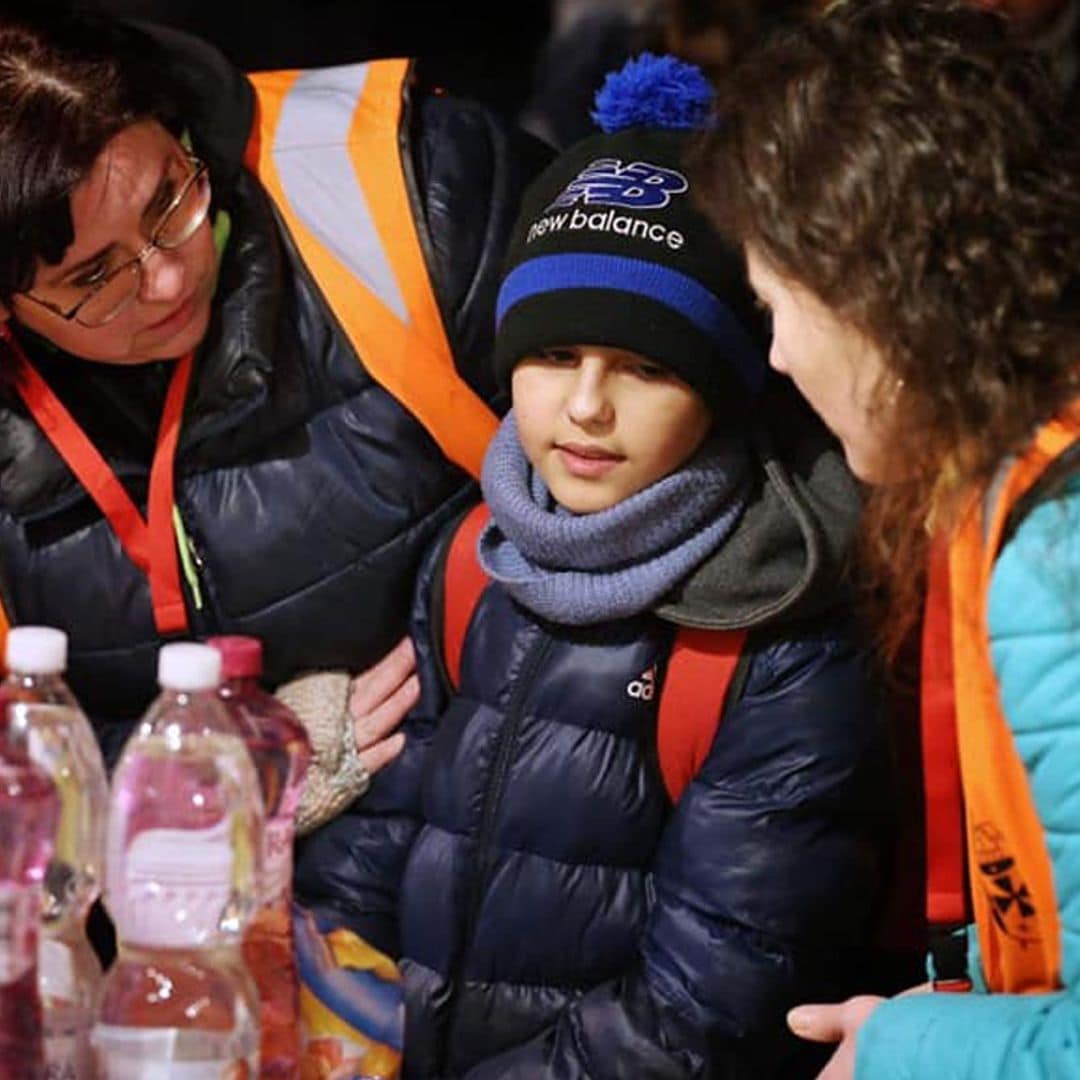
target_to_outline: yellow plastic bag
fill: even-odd
[[[404,1029],[404,996],[397,964],[346,929],[321,930],[312,914],[294,904],[294,929],[297,966],[300,980],[301,1080],[396,1080],[400,1075]]]

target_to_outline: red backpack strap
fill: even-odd
[[[965,840],[963,799],[956,725],[951,628],[951,608],[947,545],[937,540],[930,550],[928,589],[923,628],[921,690],[921,730],[926,829],[926,912],[938,989],[968,989],[966,954],[963,940],[954,933],[972,920],[965,875]]]
[[[673,804],[677,803],[686,787],[705,762],[721,720],[727,698],[746,640],[746,630],[722,631],[680,627],[676,634],[661,692],[658,713],[658,755],[664,783]]]
[[[477,555],[477,541],[490,516],[486,504],[480,503],[473,507],[461,520],[450,542],[444,566],[443,641],[443,656],[452,687],[456,690],[460,685],[460,666],[465,636],[475,608],[489,580],[480,565]]]
[[[658,751],[665,788],[675,804],[693,776],[700,770],[710,750],[745,644],[746,630],[722,631],[680,627],[676,634],[661,693],[658,712]],[[478,539],[490,516],[485,504],[478,504],[461,520],[449,544],[444,566],[443,655],[452,687],[460,686],[460,665],[465,636],[474,611],[489,580],[479,564],[476,552]]]

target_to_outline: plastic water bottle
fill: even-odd
[[[7,741],[6,716],[0,715],[0,860],[0,1080],[21,1080],[42,1075],[44,1068],[42,1013],[37,981],[37,946],[43,882],[51,855],[59,812],[59,800],[48,776],[31,762],[24,749]]]
[[[256,1075],[258,1052],[257,998],[240,953],[241,940],[256,905],[262,840],[262,801],[249,753],[217,695],[221,656],[209,646],[176,642],[160,649],[158,672],[161,692],[124,748],[113,777],[108,820],[105,901],[118,933],[118,957],[105,977],[93,1040],[100,1080],[188,1080]]]
[[[9,741],[23,748],[33,762],[51,779],[59,798],[60,813],[51,858],[44,879],[44,901],[38,959],[38,985],[44,1011],[46,1065],[48,1080],[73,1080],[91,1075],[89,1036],[101,980],[101,967],[85,933],[87,913],[101,889],[107,782],[103,760],[89,722],[64,681],[68,642],[64,631],[42,626],[19,626],[8,632],[5,657],[9,674],[0,690],[0,699],[6,707]]]
[[[291,903],[292,856],[295,813],[311,754],[306,732],[292,711],[258,685],[262,670],[262,644],[256,637],[214,636],[207,641],[222,655],[221,697],[245,739],[258,776],[266,813],[259,907],[244,937],[243,956],[259,990],[261,1029],[260,1076],[264,1078],[293,1077],[299,1073],[299,1031],[298,982],[293,945]]]

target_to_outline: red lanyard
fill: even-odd
[[[0,333],[9,346],[14,368],[16,389],[40,428],[108,520],[130,560],[148,576],[155,623],[159,634],[169,634],[187,631],[187,621],[173,521],[174,491],[174,463],[185,400],[193,363],[193,353],[189,353],[176,363],[167,393],[151,467],[147,520],[144,519],[113,471],[41,375],[36,371],[5,323]]]

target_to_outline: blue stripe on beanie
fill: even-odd
[[[498,295],[496,309],[496,326],[500,326],[506,313],[519,302],[538,295],[572,289],[593,289],[632,293],[660,303],[687,319],[715,343],[725,359],[734,367],[750,390],[756,393],[763,383],[765,374],[762,352],[728,306],[691,276],[652,262],[617,255],[569,253],[538,256],[521,263],[506,276]]]

